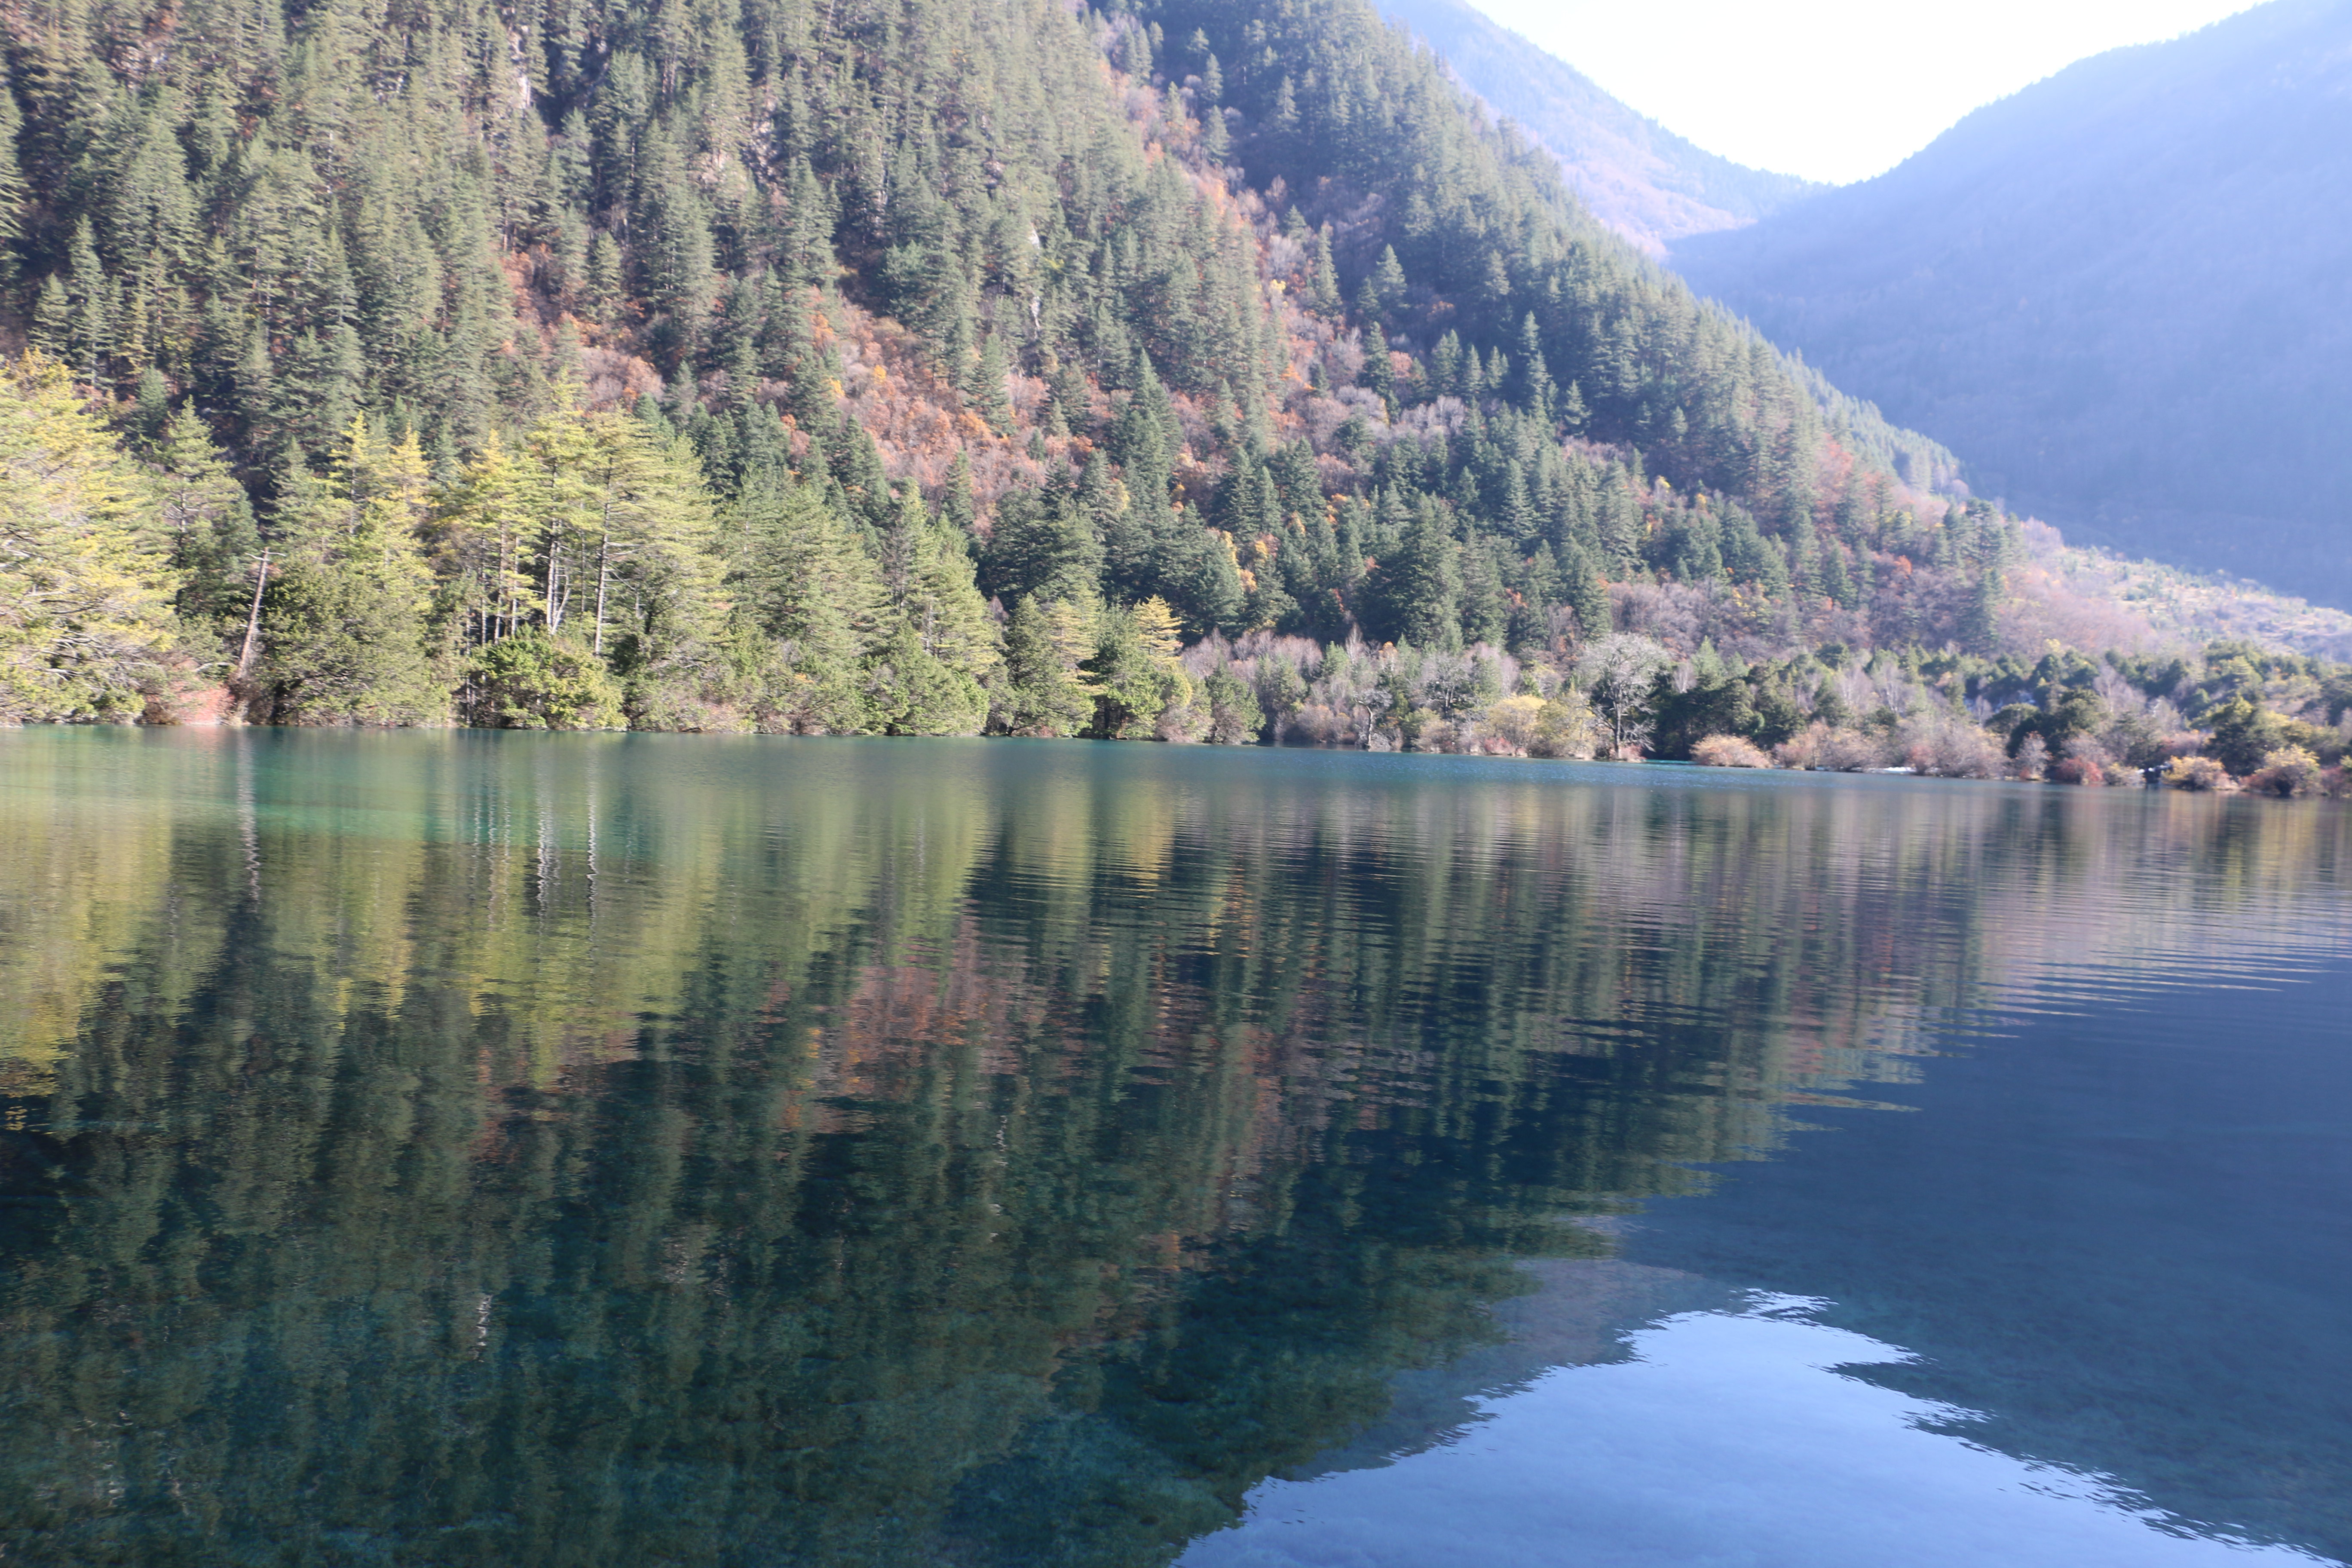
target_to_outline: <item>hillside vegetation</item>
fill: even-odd
[[[1672,262],[1703,292],[1722,300],[1853,393],[1964,454],[1974,490],[2051,521],[2074,540],[2271,584],[2324,603],[2352,609],[2352,443],[2345,440],[2341,367],[2352,347],[2352,6],[2340,0],[2276,0],[2179,40],[2098,56],[1973,114],[1892,173],[1789,206],[1748,228],[1674,241]]]
[[[1577,205],[1548,153],[1486,122],[1435,61],[1362,5],[1166,3],[1143,13],[986,3],[401,9],[236,1],[152,14],[59,8],[11,32],[12,260],[29,350],[8,377],[5,437],[29,486],[2,501],[20,549],[0,584],[8,710],[28,719],[228,710],[251,721],[1309,739],[1516,747],[1503,701],[1553,708],[1552,748],[1634,745],[1631,710],[1578,731],[1592,652],[1622,630],[1664,656],[1802,664],[1817,647],[1936,650],[1990,672],[2036,619],[2016,520],[1932,493],[1906,438],[1653,267]]]
[[[1461,0],[1382,0],[1381,9],[1433,46],[1460,80],[1500,115],[1507,117],[1558,157],[1573,189],[1592,215],[1654,258],[1680,237],[1740,226],[1822,188],[1799,177],[1749,168],[1703,150],[1615,99],[1577,69]]]

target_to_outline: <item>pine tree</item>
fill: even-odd
[[[742,615],[761,640],[750,655],[762,728],[808,733],[852,733],[869,725],[863,668],[885,600],[880,574],[815,486],[795,485],[779,489],[761,483],[750,490],[737,506],[736,529],[745,542],[731,584]]]
[[[1859,605],[1860,595],[1850,572],[1845,551],[1835,542],[1828,542],[1822,551],[1821,582],[1823,593],[1841,608],[1852,609]]]
[[[481,451],[461,469],[456,483],[436,508],[434,532],[446,565],[454,572],[456,594],[461,614],[467,619],[463,635],[469,645],[484,646],[515,635],[523,628],[534,585],[525,568],[527,554],[540,526],[531,510],[532,476],[493,434]]]
[[[170,560],[182,579],[173,607],[191,632],[209,633],[226,647],[232,635],[241,633],[247,616],[259,539],[247,495],[194,410],[163,411],[161,426],[142,455],[155,490],[159,525],[170,540]]]
[[[1078,735],[1094,715],[1093,695],[1068,658],[1051,616],[1038,599],[1025,595],[1015,601],[1004,634],[1004,678],[995,695],[993,727],[1007,734],[1051,737]]]
[[[1200,141],[1201,153],[1213,162],[1223,162],[1231,152],[1231,140],[1223,110],[1212,103],[1203,103],[1201,115],[1202,127]]]
[[[1016,490],[1001,499],[982,565],[990,591],[1007,601],[1030,598],[1075,602],[1097,595],[1103,557],[1101,545],[1081,495]]]
[[[1610,598],[1591,559],[1580,546],[1570,546],[1562,598],[1575,613],[1580,639],[1590,642],[1609,636],[1613,629]]]
[[[1010,367],[1003,338],[992,331],[982,342],[971,387],[972,407],[992,430],[1002,436],[1012,430],[1012,406],[1008,388]]]
[[[1828,596],[1822,578],[1817,531],[1811,526],[1793,531],[1790,559],[1790,572],[1795,589],[1801,597],[1818,602]]]
[[[973,477],[968,451],[960,447],[950,467],[941,499],[941,516],[954,532],[965,538],[975,537],[978,531],[978,507],[973,487]]]
[[[1460,551],[1462,585],[1459,617],[1462,639],[1468,643],[1501,646],[1507,641],[1509,626],[1509,606],[1491,548],[1482,542]]]
[[[17,275],[17,245],[23,234],[23,215],[26,188],[18,158],[18,144],[22,132],[22,119],[13,86],[4,65],[0,65],[0,289],[15,285]]]
[[[1580,384],[1572,381],[1559,405],[1558,415],[1562,428],[1571,435],[1582,435],[1590,423],[1591,416]]]
[[[578,518],[578,581],[592,652],[609,658],[627,683],[632,717],[689,721],[719,663],[716,646],[723,623],[717,522],[693,450],[683,438],[647,429],[641,422],[606,413],[584,416],[585,461],[578,477],[587,489],[587,510]]]
[[[1164,601],[1153,597],[1128,609],[1108,609],[1098,618],[1096,647],[1083,668],[1096,694],[1092,734],[1103,739],[1146,738],[1154,733],[1162,714],[1187,705],[1192,696],[1191,680],[1175,657],[1181,632],[1174,612]]]
[[[587,303],[592,318],[604,324],[614,324],[620,319],[627,294],[625,255],[619,244],[609,232],[599,230],[590,243],[587,262]]]
[[[42,279],[32,317],[30,337],[33,347],[50,358],[63,359],[73,353],[73,309],[65,285],[58,273],[52,272]]]
[[[1379,632],[1385,639],[1426,647],[1458,647],[1462,630],[1458,612],[1462,584],[1457,548],[1434,503],[1423,499],[1416,509],[1397,550],[1381,561],[1368,584]]]
[[[530,627],[478,650],[467,663],[467,722],[488,728],[549,730],[617,729],[625,725],[624,691],[605,663],[574,638],[555,637],[540,627]]]
[[[326,477],[314,478],[297,461],[275,528],[291,552],[263,597],[260,658],[253,668],[251,701],[257,714],[278,723],[426,725],[449,722],[454,670],[446,630],[432,619],[433,580],[419,532],[425,519],[425,466],[413,430],[397,444],[383,440],[362,417],[355,416]]]
[[[1360,384],[1380,397],[1390,418],[1394,419],[1399,410],[1400,403],[1389,347],[1385,336],[1376,328],[1367,330],[1364,341],[1364,362]]]
[[[1549,426],[1556,418],[1559,396],[1543,352],[1541,331],[1532,311],[1524,316],[1520,331],[1519,349],[1522,369],[1521,405]]]
[[[1989,655],[1997,651],[2000,644],[1998,614],[2002,586],[2001,574],[1997,567],[1988,566],[1978,572],[1968,607],[1960,620],[1959,636],[1962,645],[1974,652]]]
[[[830,195],[819,182],[807,156],[794,159],[780,242],[780,258],[784,269],[784,288],[788,296],[797,301],[811,288],[822,288],[832,282],[835,263],[833,247],[835,217]]]
[[[77,220],[68,258],[67,276],[70,305],[70,360],[77,373],[90,382],[100,379],[103,363],[114,347],[110,280],[98,254],[89,220],[85,216]]]
[[[973,567],[961,540],[930,517],[911,484],[903,490],[883,543],[881,569],[886,631],[870,663],[866,697],[879,729],[888,734],[969,734],[980,731],[988,714],[983,685],[1001,663],[1001,637],[974,584]]]
[[[1344,302],[1340,290],[1330,243],[1331,232],[1329,225],[1326,224],[1315,233],[1311,261],[1310,300],[1318,312],[1336,319],[1341,311]]]

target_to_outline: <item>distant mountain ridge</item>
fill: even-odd
[[[1458,80],[1539,141],[1559,158],[1574,189],[1596,216],[1655,258],[1681,237],[1745,225],[1824,188],[1795,176],[1753,169],[1705,151],[1631,108],[1539,46],[1495,22],[1462,0],[1380,0],[1384,13],[1412,29],[1444,56]]]
[[[2181,39],[2102,54],[1973,114],[1887,175],[1794,205],[1745,229],[1675,239],[1670,265],[1858,396],[1960,452],[1976,489],[2058,522],[2072,538],[2261,579],[2323,602],[2352,605],[2352,434],[2343,367],[2352,356],[2352,5],[2344,0],[2276,0]]]

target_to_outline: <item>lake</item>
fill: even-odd
[[[0,734],[0,1536],[8,1562],[293,1563],[2024,1565],[2352,1562],[2352,819],[2336,805],[1885,778],[1147,745],[530,734],[28,730]]]

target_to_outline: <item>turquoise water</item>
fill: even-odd
[[[1893,779],[1144,746],[608,736],[27,731],[0,735],[0,1531],[8,1560],[55,1563],[2042,1564],[2352,1563],[2352,930],[2345,812],[2329,805]]]

